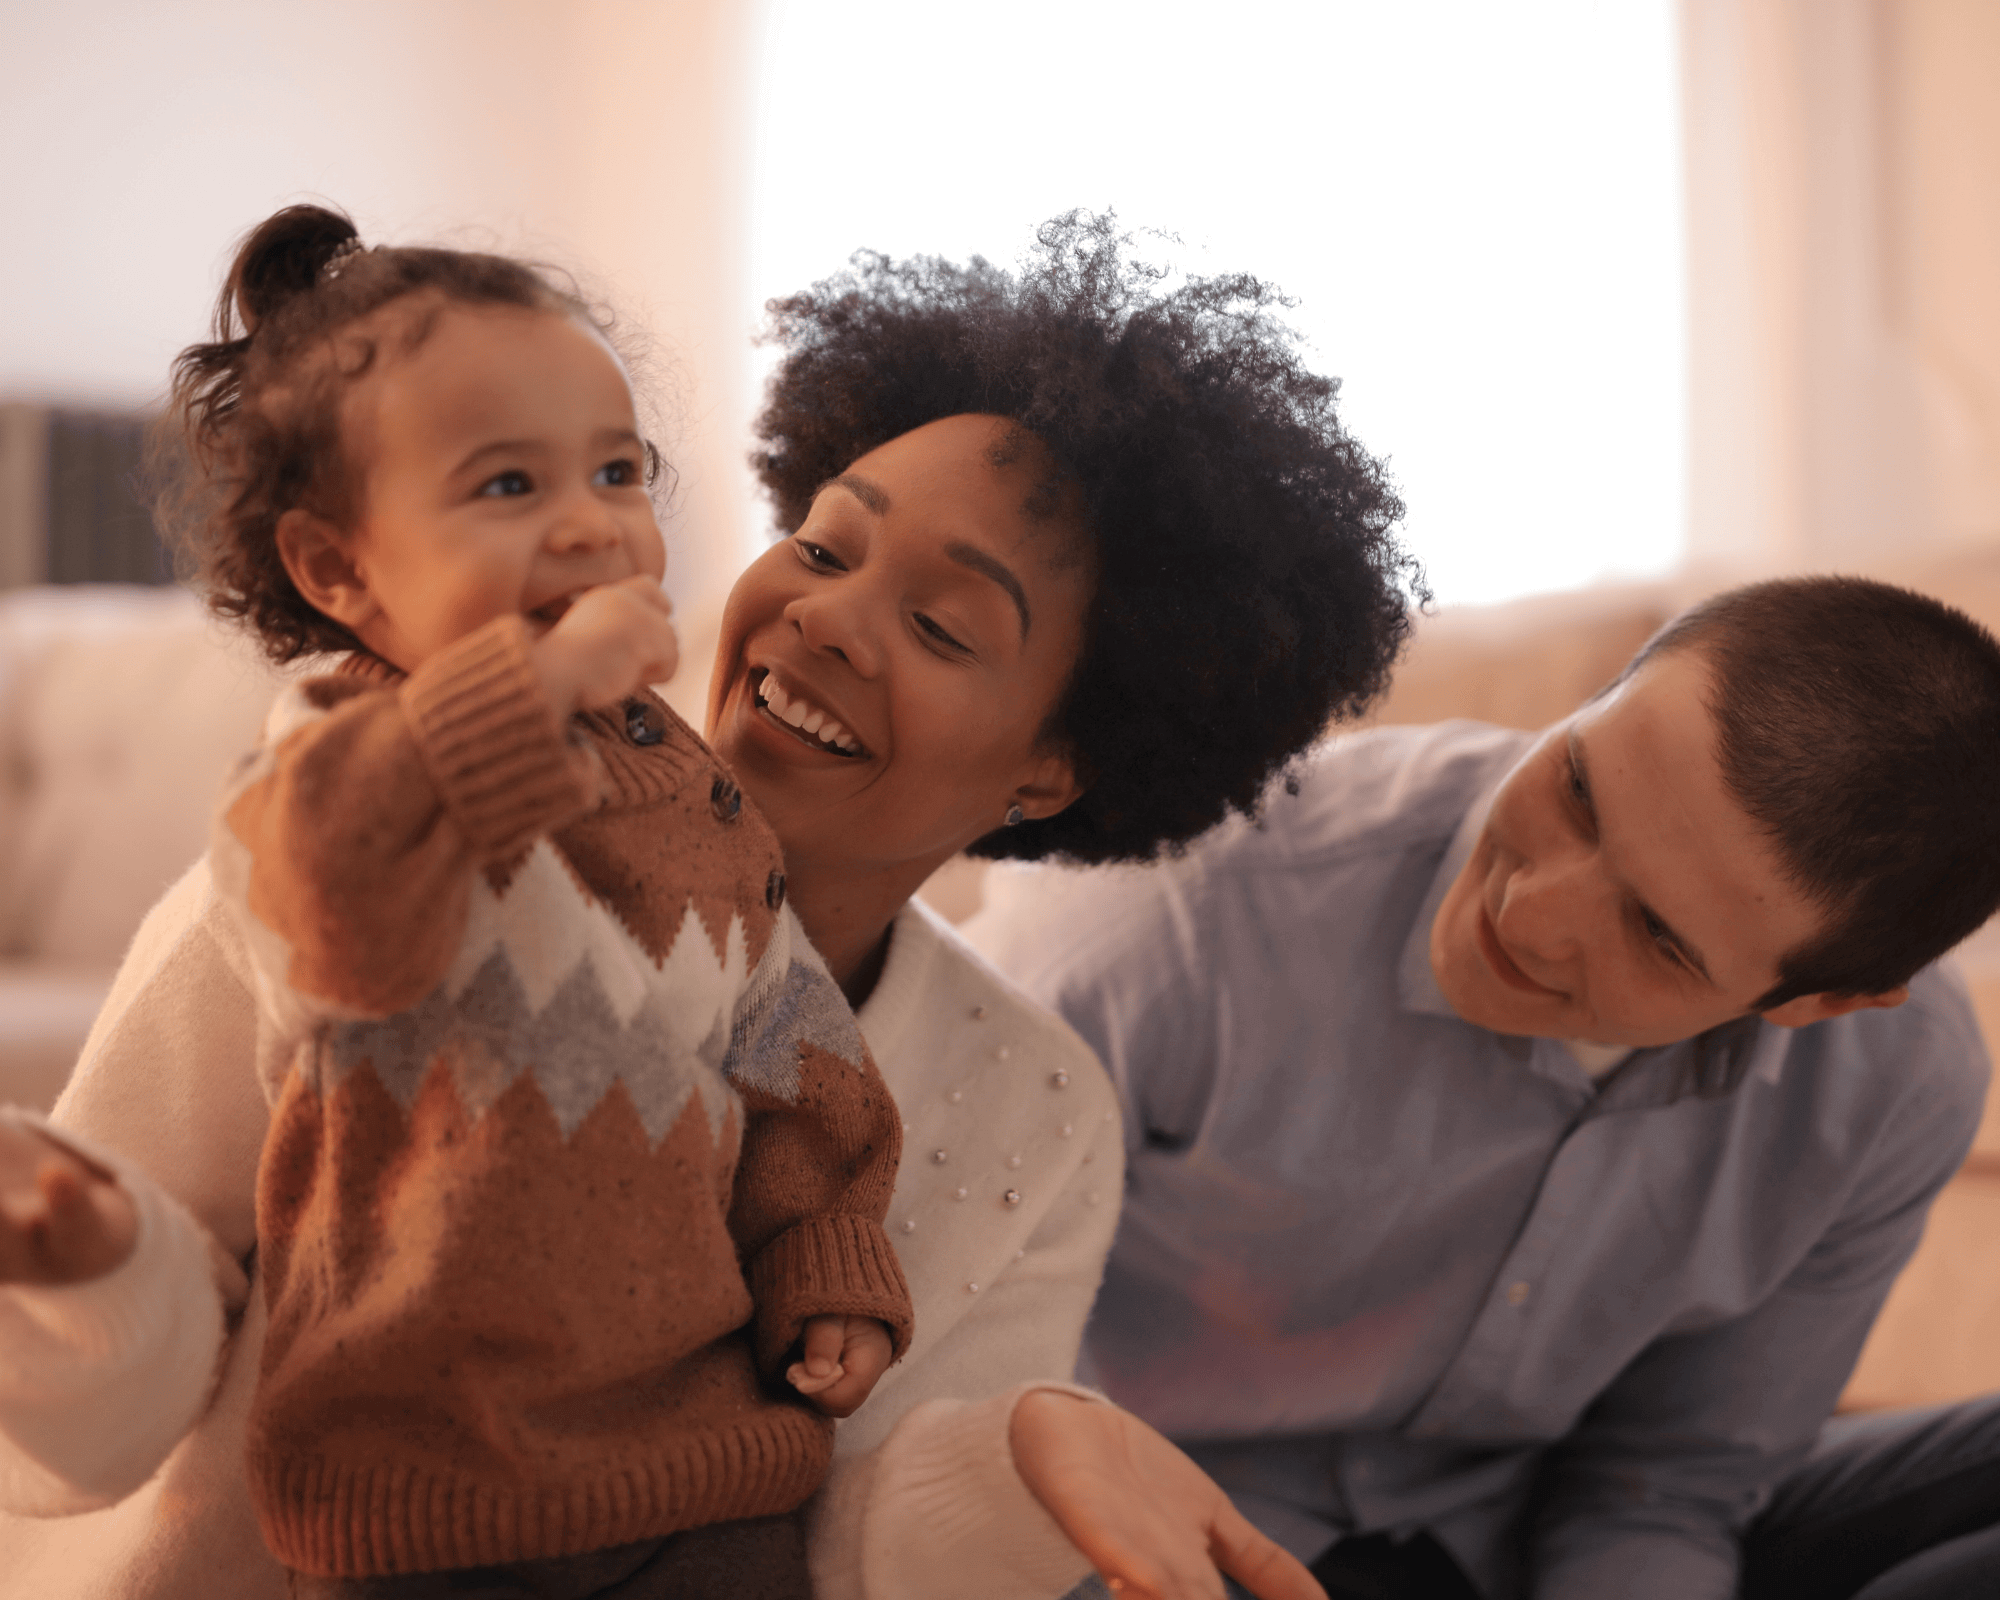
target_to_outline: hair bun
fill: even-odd
[[[301,204],[281,209],[255,228],[240,244],[223,296],[223,310],[232,307],[247,334],[287,301],[311,290],[328,262],[343,250],[358,243],[359,233],[352,220],[344,214],[321,206]]]

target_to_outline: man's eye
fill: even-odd
[[[482,484],[478,492],[482,497],[508,497],[530,494],[533,489],[533,482],[526,473],[519,471],[508,471],[496,475]]]
[[[1665,924],[1653,913],[1642,909],[1640,913],[1641,925],[1647,937],[1676,964],[1681,964],[1682,958]]]
[[[915,617],[916,624],[926,635],[953,651],[961,653],[969,653],[968,648],[935,621],[922,613],[917,613]]]
[[[636,459],[620,458],[606,463],[598,469],[593,481],[599,487],[622,487],[636,485],[642,481],[642,469]]]

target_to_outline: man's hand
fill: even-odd
[[[577,710],[612,705],[646,685],[666,681],[678,666],[678,644],[671,622],[671,604],[655,580],[637,574],[619,582],[601,585],[584,592],[533,646],[534,663],[548,693],[563,716]]]
[[[1224,1573],[1264,1600],[1324,1600],[1324,1593],[1305,1567],[1248,1523],[1214,1482],[1166,1438],[1118,1407],[1051,1390],[1022,1396],[1013,1413],[1010,1439],[1018,1474],[1078,1549],[1125,1600],[1224,1600]]]
[[[137,1215],[130,1197],[109,1172],[31,1129],[0,1121],[0,1284],[52,1286],[79,1283],[106,1274],[129,1257],[136,1238]]]
[[[803,1360],[792,1364],[786,1374],[788,1381],[820,1411],[834,1417],[847,1417],[864,1402],[892,1361],[893,1349],[889,1332],[883,1323],[871,1317],[830,1315],[808,1318],[803,1335]]]

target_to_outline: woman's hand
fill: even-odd
[[[1208,1476],[1166,1438],[1117,1406],[1044,1389],[1022,1396],[1012,1413],[1011,1442],[1017,1470],[1028,1487],[1113,1590],[1130,1600],[1224,1600],[1224,1573],[1264,1600],[1324,1600],[1324,1593],[1305,1567],[1252,1526]]]
[[[0,1284],[51,1286],[79,1283],[106,1274],[129,1257],[136,1238],[137,1216],[130,1197],[109,1172],[33,1130],[0,1119]]]

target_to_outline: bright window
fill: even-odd
[[[1346,425],[1390,464],[1408,507],[1406,531],[1442,601],[1478,601],[1669,569],[1683,550],[1683,305],[1677,108],[1670,0],[1320,0],[1312,5],[1019,3],[995,9],[928,0],[770,0],[758,93],[751,282],[759,302],[836,270],[855,247],[1015,261],[1039,220],[1073,206],[1115,207],[1123,223],[1178,233],[1190,271],[1252,270],[1292,295],[1317,368],[1341,377]]]

